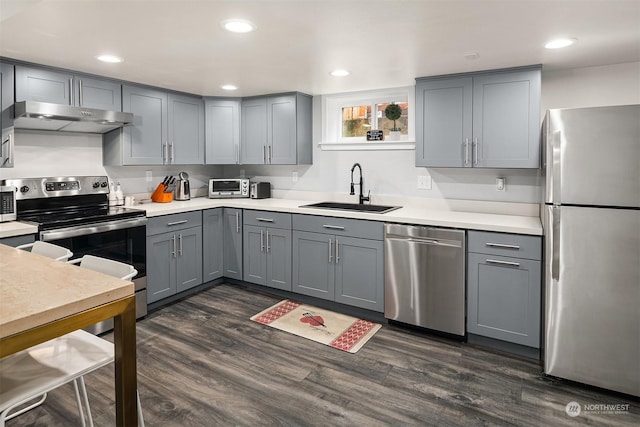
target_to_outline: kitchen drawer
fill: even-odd
[[[541,260],[541,237],[533,236],[488,232],[468,231],[468,252],[487,254],[535,260]]]
[[[188,212],[149,218],[146,227],[146,235],[148,236],[185,229],[187,228],[201,226],[202,224],[202,211],[194,211],[192,212]]]
[[[244,225],[249,225],[285,229],[291,229],[291,214],[287,213],[252,210],[244,210],[243,216],[244,218]]]
[[[293,216],[293,229],[296,230],[338,235],[377,240],[383,240],[383,222],[321,216],[305,215],[297,214]]]

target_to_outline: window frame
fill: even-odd
[[[322,141],[319,145],[324,150],[402,150],[415,149],[415,86],[345,93],[330,94],[322,96],[322,123]],[[370,105],[372,109],[372,118],[376,113],[376,105],[391,102],[408,102],[407,135],[398,141],[368,141],[363,137],[342,137],[342,108],[347,107]]]

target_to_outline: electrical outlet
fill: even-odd
[[[432,186],[431,176],[426,175],[422,175],[417,177],[417,188],[420,189],[429,190],[433,187]]]
[[[501,177],[497,177],[496,180],[496,190],[499,191],[506,191],[506,178]]]
[[[152,171],[146,171],[146,182],[152,182],[153,178]]]
[[[292,171],[292,176],[291,174],[292,182],[294,183],[298,181],[298,172],[296,171]]]
[[[239,172],[239,174],[240,178],[244,178],[245,176],[245,171],[244,169],[240,169]]]

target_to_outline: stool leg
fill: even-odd
[[[76,398],[76,402],[78,407],[78,411],[81,419],[82,427],[86,427],[86,424],[84,414],[82,407],[81,399],[78,387],[78,379],[74,379],[73,381],[73,385]],[[82,378],[81,376],[80,379]]]
[[[145,425],[143,417],[139,395],[138,391],[137,393],[136,391],[137,403],[138,423],[138,427],[145,427]]]
[[[80,387],[82,392],[88,419],[90,427],[94,427],[91,411],[87,393],[85,383],[83,377],[81,377],[77,380],[80,382]]]

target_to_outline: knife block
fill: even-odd
[[[152,194],[151,199],[153,202],[164,203],[173,202],[173,192],[164,193],[164,192],[167,187],[164,184],[160,183],[157,187]]]

